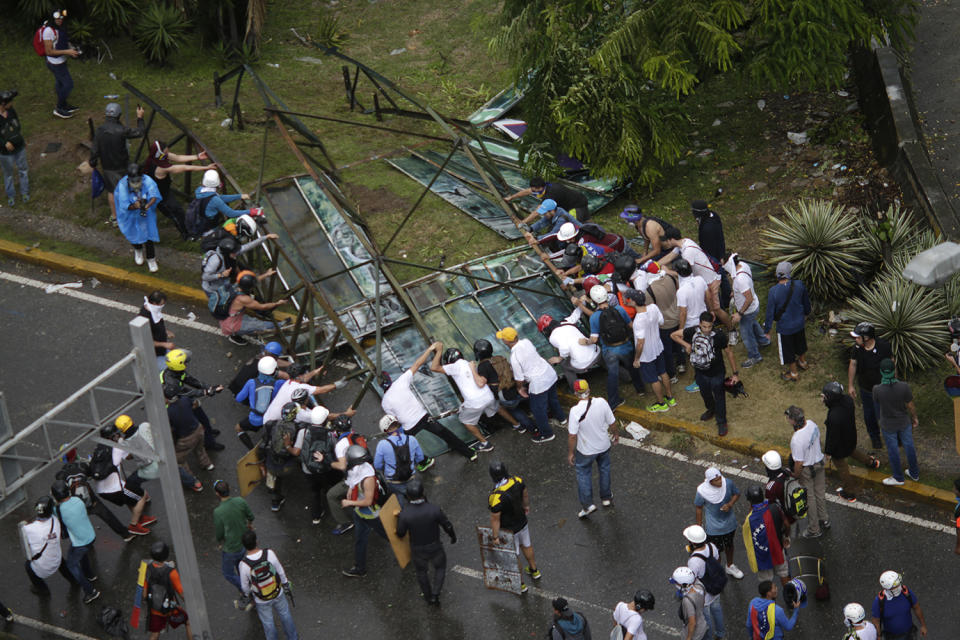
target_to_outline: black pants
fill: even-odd
[[[123,524],[100,499],[94,496],[92,500],[92,504],[88,509],[88,513],[99,517],[115,533],[122,538],[129,537],[128,529],[127,525]]]
[[[665,367],[667,373],[671,379],[676,376],[676,361],[674,352],[677,350],[683,351],[675,344],[669,335],[678,328],[675,326],[670,328],[660,328],[659,333],[664,349]]]
[[[421,431],[426,430],[440,438],[452,449],[469,459],[475,454],[469,446],[453,433],[438,423],[431,416],[427,415],[408,431],[408,435],[415,435]]]
[[[146,252],[146,259],[155,259],[155,246],[153,242],[148,240],[144,243],[140,244],[133,244],[134,249],[141,250],[145,248]]]
[[[423,546],[415,546],[411,548],[413,562],[419,584],[424,595],[438,597],[442,589],[445,577],[446,563],[446,556],[442,543],[437,542],[432,544]],[[433,574],[432,587],[429,574],[429,566],[433,565]]]
[[[30,560],[25,560],[25,567],[28,577],[36,590],[41,594],[49,594],[50,590],[44,579],[40,578],[32,569]],[[65,562],[61,562],[58,571],[66,580],[72,584],[77,584],[67,568]]]
[[[157,207],[160,212],[174,223],[178,232],[185,239],[188,235],[184,220],[185,216],[185,212],[182,206],[179,202],[172,194],[167,194]]]
[[[212,432],[212,426],[208,416],[200,405],[195,399],[193,407],[193,414],[204,428],[204,446],[208,448],[216,443],[216,439]]]

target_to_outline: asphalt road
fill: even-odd
[[[425,476],[428,497],[447,511],[461,540],[448,548],[448,575],[439,610],[422,601],[412,567],[399,570],[385,541],[371,537],[368,577],[349,579],[339,573],[352,564],[353,536],[334,537],[329,516],[320,526],[310,524],[302,483],[297,483],[282,511],[271,514],[265,489],[249,495],[262,545],[275,549],[294,585],[297,606],[293,613],[302,637],[510,638],[542,637],[550,617],[550,600],[561,593],[589,618],[596,638],[611,629],[610,610],[640,587],[650,588],[658,598],[656,610],[645,616],[650,639],[679,638],[677,606],[668,577],[685,559],[681,530],[694,520],[694,489],[702,478],[703,464],[675,458],[658,449],[619,444],[613,452],[614,508],[597,511],[588,521],[578,521],[574,472],[566,463],[564,438],[535,446],[524,436],[506,431],[492,437],[497,449],[474,463],[445,454]],[[953,539],[946,510],[890,502],[882,495],[871,493],[855,506],[830,502],[831,531],[818,541],[796,541],[792,553],[822,556],[833,595],[827,603],[812,602],[800,615],[801,625],[787,637],[809,639],[842,638],[842,606],[853,599],[868,605],[878,590],[877,578],[884,569],[903,570],[907,584],[919,595],[933,640],[955,638],[958,558],[952,554]],[[133,315],[126,310],[43,290],[8,278],[10,274],[46,282],[67,282],[75,279],[0,259],[1,384],[15,428],[21,428],[130,350],[126,324]],[[125,544],[97,521],[96,561],[103,597],[90,607],[83,606],[79,589],[72,589],[56,574],[48,580],[54,595],[44,603],[29,592],[15,523],[30,512],[24,507],[0,521],[3,550],[0,569],[8,575],[0,587],[0,598],[19,614],[98,638],[104,637],[94,620],[102,605],[118,606],[129,615],[139,559],[146,557],[151,541],[166,534],[159,486],[150,510],[161,517],[150,535]],[[524,596],[485,590],[479,577],[480,560],[474,527],[488,522],[485,496],[491,485],[485,463],[497,456],[529,484],[532,503],[531,532],[543,578]],[[213,540],[212,509],[217,504],[210,487],[215,478],[234,479],[233,465],[243,450],[229,432],[244,411],[226,393],[203,402],[206,409],[223,433],[227,450],[213,456],[218,469],[199,473],[207,489],[186,496],[215,637],[242,640],[264,637],[255,614],[236,611],[230,603],[236,594],[220,575],[220,559]],[[234,346],[210,332],[173,325],[177,343],[193,349],[191,368],[202,381],[225,383],[253,348]],[[731,581],[723,597],[730,638],[743,638],[746,604],[755,594],[756,579],[749,574],[741,581]],[[93,289],[87,279],[80,291],[122,305],[140,305],[143,294],[103,285]],[[365,434],[374,434],[380,409],[372,394],[364,400],[355,422]],[[13,623],[4,630],[24,639],[58,637]],[[353,385],[333,394],[329,403],[334,410],[344,407],[357,391]],[[191,310],[206,324],[207,312],[170,303],[166,315],[184,318]],[[757,472],[757,462],[741,473],[733,455],[721,453],[715,459],[731,466],[729,474]],[[46,480],[30,487],[31,500],[46,491]],[[735,507],[741,521],[748,510],[744,499]],[[737,562],[747,568],[738,534]],[[733,476],[744,491],[752,479]],[[876,507],[890,508],[909,517],[891,515]]]

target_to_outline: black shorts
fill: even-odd
[[[251,431],[255,432],[259,431],[262,427],[262,425],[254,425],[250,422],[249,415],[248,415],[239,421],[240,428],[244,431]]]
[[[134,507],[143,497],[143,495],[133,490],[130,485],[126,485],[121,491],[109,493],[101,493],[97,495],[102,499],[108,501],[118,506]]]
[[[805,355],[807,348],[807,344],[805,336],[805,330],[800,330],[799,332],[787,335],[782,334],[778,334],[782,351],[784,364],[791,364],[799,357]]]
[[[715,544],[720,551],[723,551],[728,548],[732,549],[734,542],[733,542],[735,530],[728,533],[720,535],[707,535],[707,542]]]
[[[100,171],[102,177],[105,185],[105,190],[112,194],[115,191],[117,184],[126,174],[126,169],[115,171],[101,168]]]

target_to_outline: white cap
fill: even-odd
[[[202,180],[202,186],[209,188],[216,188],[222,185],[218,171],[214,169],[209,169],[204,172]]]
[[[557,239],[564,242],[572,238],[577,234],[577,230],[574,224],[570,222],[565,222],[567,223],[562,224],[559,230],[558,229]]]
[[[773,471],[780,470],[782,467],[782,459],[779,453],[774,450],[769,450],[763,454],[761,459],[766,467],[767,468]]]
[[[672,575],[671,582],[681,586],[685,586],[692,585],[696,578],[694,573],[688,566],[680,566],[675,569]]]
[[[325,406],[316,406],[311,411],[310,415],[311,423],[315,425],[321,425],[325,423],[330,413],[330,412]]]
[[[258,370],[260,374],[267,375],[272,375],[276,372],[277,366],[277,360],[271,356],[263,356],[258,362]]]
[[[705,480],[710,481],[721,476],[721,472],[715,467],[710,467],[705,470]]]
[[[707,540],[707,535],[703,527],[699,525],[693,525],[686,527],[683,531],[683,535],[690,543],[698,545],[703,543]]]
[[[844,619],[851,625],[861,622],[865,619],[865,610],[863,606],[855,602],[853,602],[846,605],[843,610]]]
[[[593,302],[597,304],[606,303],[608,300],[608,293],[606,289],[603,285],[594,285],[590,290],[589,295]]]
[[[399,425],[399,421],[396,416],[390,414],[386,414],[380,419],[379,424],[380,431],[385,433],[393,429],[394,425]]]

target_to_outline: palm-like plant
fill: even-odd
[[[158,64],[164,64],[171,53],[180,47],[186,41],[186,32],[190,28],[190,24],[182,12],[174,7],[163,4],[159,2],[153,2],[143,13],[134,29],[134,38],[139,49],[149,61]]]
[[[314,40],[322,47],[334,49],[340,49],[346,43],[349,38],[348,34],[342,25],[338,17],[328,12],[323,12],[320,17],[317,27],[314,33]]]
[[[820,300],[841,300],[853,290],[858,275],[865,265],[861,253],[861,239],[856,235],[857,226],[842,206],[823,200],[799,200],[795,206],[783,206],[784,215],[781,219],[770,215],[771,226],[761,232],[761,249],[769,263],[788,261],[792,263],[794,276],[805,283],[812,296]]]
[[[919,227],[913,217],[912,212],[896,204],[890,206],[886,211],[865,215],[860,220],[864,242],[863,249],[864,258],[872,271],[881,271],[887,259],[894,259],[906,252],[916,254],[916,247],[921,235]]]

